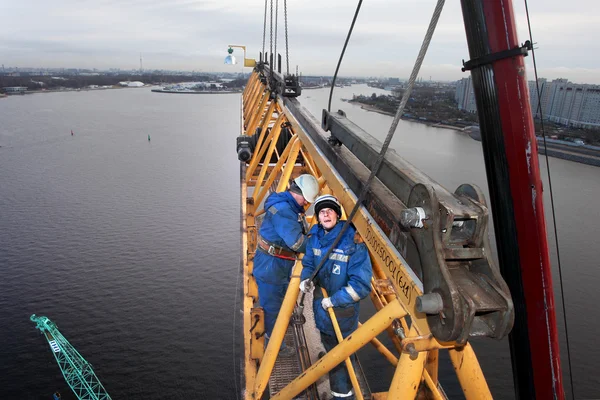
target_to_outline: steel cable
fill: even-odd
[[[379,171],[384,159],[385,154],[389,146],[403,112],[405,106],[409,98],[415,83],[423,61],[445,2],[445,0],[438,0],[430,23],[409,80],[407,89],[404,93],[379,155],[371,172],[351,212],[347,218],[347,222],[325,254],[309,279],[313,281],[321,268],[350,225],[353,218],[361,206],[367,194],[368,189],[371,183]],[[300,312],[303,310],[305,293],[303,293],[300,303]]]
[[[286,74],[289,75],[289,57],[288,36],[288,29],[287,8],[287,0],[284,0],[284,16],[285,34],[285,38],[286,58]]]
[[[570,382],[572,399],[575,400],[571,359],[570,344],[568,331],[567,316],[564,292],[560,252],[556,219],[555,206],[549,161],[543,115],[541,104],[541,93],[539,87],[535,52],[533,48],[533,41],[527,0],[524,0],[529,34],[529,39],[532,45],[531,49],[538,102],[538,107],[541,124],[542,133],[549,186],[550,201],[557,256],[557,263],[559,275],[562,309],[563,307],[563,319],[565,327],[565,331],[567,354],[567,358],[569,369],[569,378]]]
[[[265,52],[265,46],[266,32],[267,12],[267,0],[265,0],[264,22],[263,27],[263,32],[262,47],[262,51],[263,57],[266,57]]]
[[[280,0],[275,0],[275,25],[274,44],[274,64],[277,65],[277,45],[278,17],[278,1]]]
[[[270,54],[272,57],[273,47],[273,0],[270,0]]]
[[[362,4],[362,0],[359,0],[352,22],[345,41],[335,72],[332,80],[330,93],[328,103],[328,111],[330,112],[331,108],[331,104],[333,91],[335,86],[335,83],[340,66],[345,53],[346,48],[350,38],[358,15]]]

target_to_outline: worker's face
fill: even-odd
[[[329,230],[333,228],[337,224],[338,218],[337,213],[333,209],[325,208],[320,210],[318,217],[320,223],[324,229]]]
[[[302,196],[300,196],[300,206],[303,207],[307,206],[310,203]]]
[[[303,195],[293,192],[289,192],[299,205],[300,207],[304,207],[310,203],[305,199]]]

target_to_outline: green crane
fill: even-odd
[[[77,351],[59,331],[55,323],[45,316],[36,316],[34,313],[29,319],[36,324],[36,328],[42,332],[48,342],[56,360],[66,381],[79,400],[112,400],[95,374],[91,366]]]

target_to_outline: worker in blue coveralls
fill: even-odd
[[[371,292],[372,267],[366,246],[360,239],[354,227],[350,225],[315,277],[313,282],[310,278],[347,221],[340,221],[342,214],[342,206],[333,195],[322,195],[314,202],[314,211],[319,221],[310,231],[305,255],[302,261],[303,265],[300,288],[305,293],[312,292],[316,285],[318,289],[314,291],[313,310],[316,325],[320,332],[321,340],[327,352],[337,345],[338,341],[327,309],[333,307],[343,337],[345,338],[357,329],[359,316],[359,302]],[[329,371],[329,379],[333,398],[354,399],[353,388],[344,362]],[[320,287],[325,289],[329,297],[324,298]]]
[[[259,231],[255,256],[253,274],[257,281],[260,306],[264,309],[265,327],[265,337],[267,341],[271,335],[289,283],[291,272],[297,257],[297,253],[304,253],[306,245],[306,230],[304,214],[304,207],[309,203],[314,202],[319,190],[318,180],[310,174],[303,174],[292,181],[288,191],[277,193],[271,193],[264,203],[265,215]],[[285,355],[290,355],[294,353],[295,349],[287,348],[284,342],[279,350]]]

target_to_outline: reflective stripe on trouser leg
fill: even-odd
[[[331,391],[332,396],[338,398],[347,398],[353,396],[353,392],[351,389],[351,391],[345,394],[338,393],[333,391]]]
[[[334,397],[347,398],[353,398],[352,384],[344,362],[342,362],[332,369],[329,373],[329,377],[331,392]],[[327,352],[331,351],[338,343],[337,338],[321,333],[320,334],[322,342]],[[355,355],[353,355],[349,358],[354,362]]]

